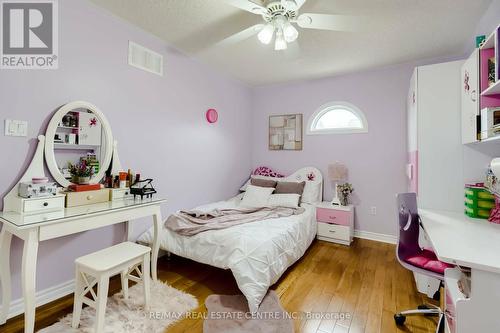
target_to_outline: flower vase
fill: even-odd
[[[77,184],[84,185],[85,185],[89,184],[90,180],[90,177],[78,177],[78,181]]]

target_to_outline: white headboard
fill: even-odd
[[[282,179],[284,179],[292,181],[316,181],[321,183],[320,198],[321,201],[323,197],[323,177],[321,171],[314,167],[305,167],[296,171],[290,175]]]

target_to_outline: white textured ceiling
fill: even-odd
[[[290,56],[289,52],[276,52],[271,45],[262,45],[256,36],[237,44],[223,47],[212,47],[215,43],[249,26],[262,22],[261,17],[232,7],[220,0],[90,0],[116,15],[156,35],[182,51],[223,72],[252,85],[256,85],[329,76],[394,64],[430,58],[459,55],[467,43],[473,44],[472,34],[478,21],[492,0],[308,0],[300,12],[359,15],[363,17],[364,26],[362,30],[354,33],[300,29],[298,41],[300,48],[299,56]]]

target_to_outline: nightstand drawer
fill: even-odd
[[[350,224],[350,218],[351,212],[347,211],[330,209],[326,208],[319,208],[319,206],[316,210],[316,217],[318,222],[333,223],[340,225],[349,226]]]
[[[326,223],[320,223],[322,222],[318,223],[318,228],[317,235],[321,237],[324,237],[337,239],[346,241],[350,241],[350,229],[348,226],[338,225]]]

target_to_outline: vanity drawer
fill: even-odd
[[[317,236],[322,237],[337,239],[350,242],[350,227],[346,226],[320,222],[319,221],[318,226]]]
[[[68,192],[66,199],[66,207],[73,207],[85,205],[92,204],[100,203],[109,201],[109,189],[103,189],[99,190],[92,191],[74,192]]]
[[[116,200],[125,199],[130,196],[130,188],[126,188],[124,189],[110,189],[109,192],[109,200],[111,201]]]
[[[23,212],[26,213],[38,212],[62,209],[64,208],[64,196],[57,196],[53,197],[48,197],[36,199],[23,200]]]
[[[349,211],[337,210],[325,208],[319,208],[319,206],[316,210],[316,217],[318,222],[333,223],[340,225],[349,226],[350,224],[350,220],[351,212]]]

